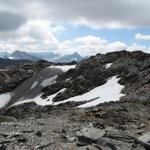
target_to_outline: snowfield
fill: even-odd
[[[57,75],[55,76],[44,80],[41,84],[42,87],[45,87],[56,82],[55,80],[57,77]]]
[[[101,103],[113,101],[119,101],[119,99],[125,95],[121,93],[121,90],[125,87],[118,83],[119,78],[118,78],[115,76],[111,78],[107,81],[108,82],[104,84],[100,86],[99,86],[88,92],[83,94],[84,95],[80,95],[73,97],[70,98],[60,102],[54,102],[52,101],[55,96],[59,93],[65,91],[65,89],[63,89],[56,93],[47,97],[46,99],[42,99],[40,94],[39,96],[38,96],[33,99],[24,100],[16,103],[13,105],[16,105],[24,103],[35,102],[36,104],[44,106],[45,105],[57,105],[68,102],[84,102],[86,103],[79,106],[77,107],[82,108],[83,108],[95,106]]]
[[[31,87],[30,89],[33,89],[37,86],[38,82],[36,80]]]
[[[0,95],[0,108],[4,107],[10,100],[11,98],[11,93],[4,93]]]
[[[109,63],[105,65],[106,70],[107,69],[111,67],[112,65],[112,63]]]
[[[65,90],[67,89],[63,89],[58,92],[54,94],[47,97],[47,99],[42,99],[41,96],[42,94],[38,96],[33,99],[24,100],[17,102],[11,106],[14,106],[26,103],[33,102],[34,102],[38,105],[44,106],[47,105],[52,105],[55,103],[52,101],[55,96],[59,93],[64,91]]]
[[[88,107],[95,106],[101,103],[113,101],[117,101],[123,96],[125,95],[123,94],[121,94],[121,90],[125,87],[121,85],[118,83],[119,77],[118,79],[115,75],[115,77],[113,77],[107,81],[108,82],[103,85],[99,86],[88,92],[82,95],[76,96],[65,100],[61,102],[53,103],[56,105],[63,103],[65,103],[69,101],[74,101],[78,102],[82,101],[86,101],[88,102],[84,104],[77,107]]]
[[[60,69],[64,72],[66,72],[70,69],[73,69],[77,66],[75,65],[64,65],[62,66],[51,66],[48,68],[56,68]]]

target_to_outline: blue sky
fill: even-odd
[[[150,41],[148,40],[139,40],[135,39],[135,35],[138,33],[140,33],[146,35],[150,35],[150,28],[138,27],[133,28],[129,29],[128,28],[118,29],[93,29],[89,27],[85,26],[80,26],[74,27],[67,25],[69,26],[65,26],[66,28],[67,29],[60,34],[58,35],[57,36],[61,42],[62,40],[62,42],[66,40],[73,40],[75,38],[85,36],[91,35],[95,36],[100,37],[109,41],[110,42],[120,41],[126,43],[127,45],[131,45],[132,43],[136,43],[140,45],[150,46]]]

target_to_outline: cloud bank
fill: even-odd
[[[49,50],[61,53],[71,53],[76,51],[83,55],[89,55],[94,54],[99,52],[104,53],[111,51],[135,48],[141,48],[146,49],[145,47],[135,44],[128,46],[124,43],[120,41],[110,42],[100,37],[90,35],[86,36],[76,37],[74,39],[65,41],[60,41],[56,35],[67,30],[63,24],[69,24],[75,27],[80,25],[89,27],[96,30],[101,29],[114,29],[127,28],[131,29],[137,27],[150,27],[150,20],[149,22],[150,15],[149,11],[150,1],[148,0],[85,0],[20,0],[0,0],[0,50],[14,50],[19,49],[27,51],[47,51]],[[138,40],[150,40],[150,35],[143,35],[139,33],[134,37]]]
[[[150,35],[143,35],[139,33],[138,32],[135,36],[135,39],[140,40],[150,40]]]

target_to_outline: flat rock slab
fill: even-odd
[[[143,135],[138,138],[138,141],[144,145],[146,147],[150,149],[150,132],[147,133]]]
[[[84,128],[81,130],[77,132],[77,142],[78,140],[77,144],[81,146],[85,146],[86,145],[91,144],[96,141],[100,138],[105,134],[105,131],[104,130],[100,130],[95,128],[85,128],[87,127]]]

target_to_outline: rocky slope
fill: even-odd
[[[68,66],[63,67],[57,64],[56,66],[46,68],[35,74],[17,88],[12,91],[16,97],[14,97],[9,105],[10,106],[16,102],[22,102],[22,104],[13,106],[8,108],[3,108],[0,113],[1,114],[0,121],[0,139],[1,149],[8,149],[29,150],[33,149],[56,150],[120,150],[145,150],[150,149],[150,100],[150,91],[149,93],[150,85],[150,55],[139,51],[135,52],[120,51],[122,52],[114,52],[103,55],[99,54],[91,57],[78,63],[75,68],[68,70]],[[109,97],[110,91],[118,92],[115,87],[117,84],[117,90],[122,93],[118,101],[111,102],[111,101],[104,102],[101,97],[108,96],[105,98],[110,98],[115,96],[112,92]],[[98,97],[94,97],[93,91],[100,87],[104,87],[109,91],[105,91],[102,96]],[[44,88],[40,86],[44,79],[50,79],[49,86],[46,81]],[[91,103],[93,107],[89,107],[83,108],[78,106]],[[116,82],[111,82],[110,87],[106,88],[108,84],[113,78]],[[33,88],[33,85],[38,80],[38,84]],[[93,98],[85,93],[92,93]],[[53,83],[51,79],[56,76]],[[100,102],[95,105],[93,105],[96,101]],[[40,97],[36,92],[40,92]],[[23,103],[29,99],[28,103]],[[97,92],[101,94],[101,90]],[[23,93],[20,97],[19,93]],[[83,99],[85,95],[87,99]]]
[[[35,63],[33,63],[19,64],[19,65],[12,67],[10,67],[3,69],[0,70],[0,93],[10,92],[12,90],[16,87],[20,85],[24,81],[29,78],[33,76],[33,74],[37,72],[47,66],[51,64],[52,63],[50,63],[46,61],[39,61]]]

